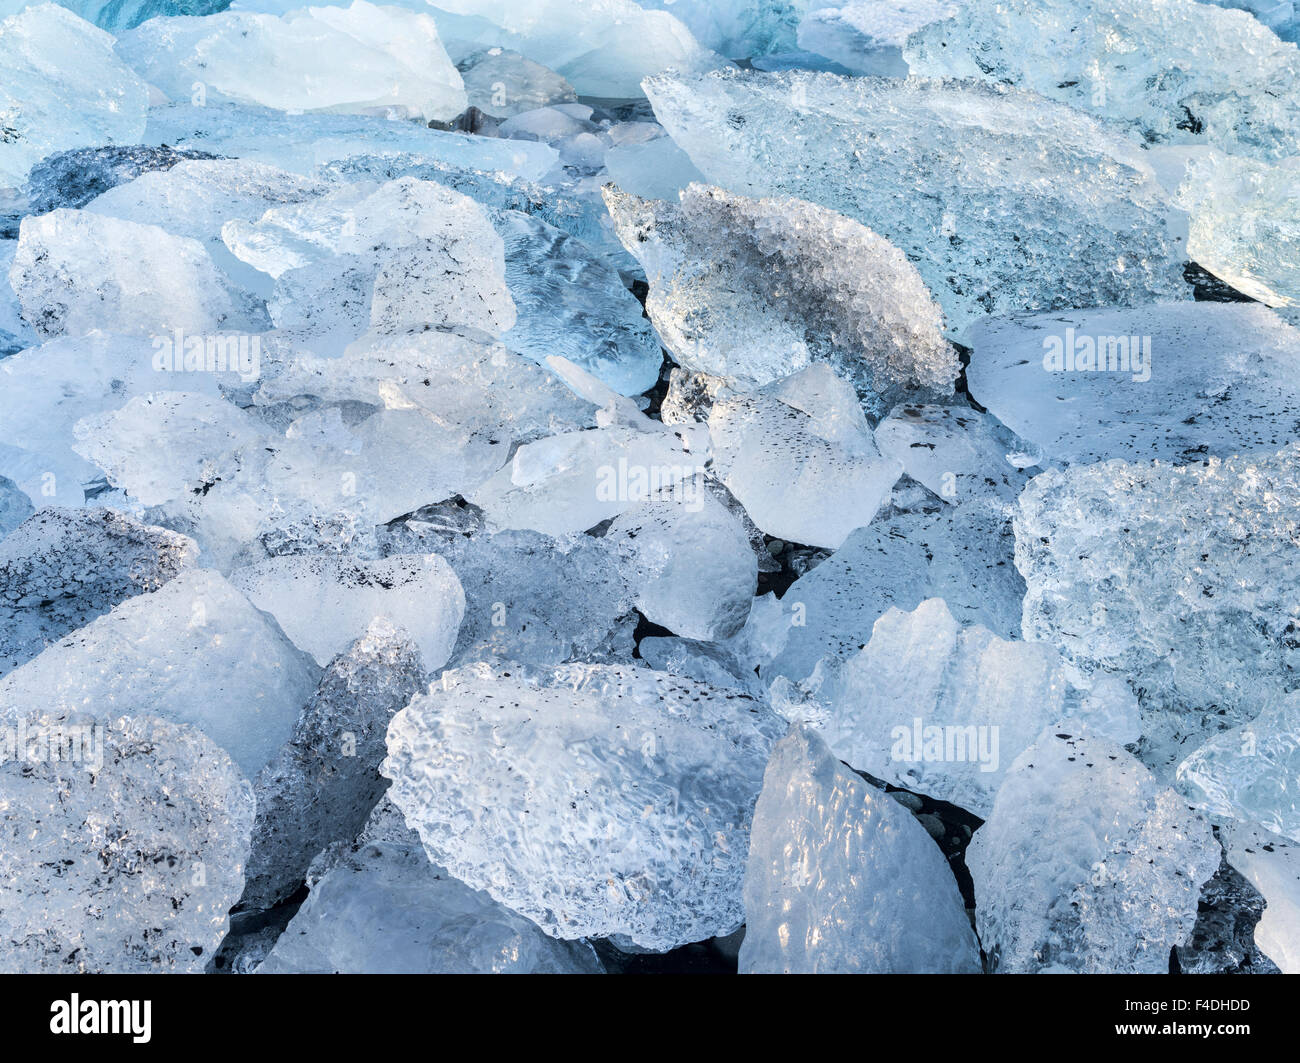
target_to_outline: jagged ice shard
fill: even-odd
[[[942,307],[952,336],[985,314],[1086,305],[1126,305],[1190,295],[1181,277],[1182,246],[1168,222],[1166,198],[1141,150],[1084,113],[1027,92],[959,81],[846,78],[825,74],[720,71],[694,76],[663,75],[648,79],[645,87],[658,119],[711,182],[747,196],[792,196],[830,208],[869,227],[904,251]]]

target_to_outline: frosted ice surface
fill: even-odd
[[[197,544],[183,535],[142,524],[108,509],[75,510],[46,506],[0,541],[0,676],[37,655],[49,644],[81,627],[128,598],[154,590],[196,562]]]
[[[985,321],[974,325],[967,336],[972,352],[967,378],[972,396],[1006,425],[1054,460],[1083,463],[1113,459],[1199,461],[1206,457],[1276,450],[1300,433],[1300,332],[1259,305],[1196,302],[1128,309],[1074,311]]]
[[[700,495],[698,506],[673,502],[644,502],[618,515],[606,534],[622,554],[629,585],[636,596],[637,609],[649,620],[681,636],[708,641],[732,637],[745,623],[756,587],[758,564],[741,522],[707,493]]]
[[[1220,823],[1227,817],[1249,822],[1295,841],[1300,841],[1300,806],[1295,793],[1295,782],[1300,764],[1300,695],[1292,694],[1284,699],[1276,697],[1252,720],[1235,729],[1213,736],[1178,766],[1177,780],[1190,801]]]
[[[18,712],[83,712],[106,720],[123,714],[155,716],[196,726],[227,751],[246,774],[252,777],[290,736],[299,711],[316,685],[317,669],[284,636],[280,630],[218,574],[190,568],[155,591],[130,598],[0,679],[0,703]]]
[[[0,21],[0,69],[6,74],[0,85],[0,114],[4,115],[0,139],[0,189],[20,187],[33,165],[52,153],[82,146],[133,142],[144,132],[148,98],[146,85],[114,54],[112,37],[62,7],[40,2]]]
[[[702,46],[682,23],[667,11],[647,11],[631,0],[532,0],[525,4],[503,4],[498,0],[438,0],[433,13],[455,59],[486,45],[510,48],[562,75],[583,96],[623,99],[642,96],[641,81],[645,76],[669,69],[692,71],[712,69],[726,61]]]
[[[484,510],[493,529],[529,529],[556,536],[587,530],[641,502],[665,499],[686,505],[695,504],[702,495],[705,454],[693,453],[683,447],[682,440],[668,432],[641,431],[633,427],[613,425],[588,431],[564,433],[522,445],[506,465],[466,497]]]
[[[1228,861],[1264,896],[1267,906],[1254,932],[1255,944],[1286,974],[1300,973],[1300,845],[1264,830],[1247,824],[1225,823],[1218,830]]]
[[[478,665],[452,671],[393,720],[382,772],[394,781],[389,796],[419,833],[431,860],[474,888],[483,890],[559,938],[620,935],[640,947],[657,952],[734,931],[744,920],[741,890],[750,821],[778,720],[760,703],[741,695],[640,668],[570,664],[533,675],[513,666]]]
[[[448,120],[463,112],[468,104],[463,82],[439,40],[436,24],[428,13],[356,0],[350,7],[309,7],[280,16],[227,11],[203,17],[160,17],[120,36],[116,52],[146,80],[174,101],[192,100],[195,93],[202,92],[201,102],[236,102],[293,111],[388,112],[405,117]]]
[[[645,85],[658,119],[711,182],[748,196],[793,196],[819,204],[861,222],[904,251],[942,307],[952,336],[983,314],[1086,305],[1128,305],[1189,295],[1181,275],[1183,250],[1167,224],[1167,200],[1141,150],[1088,115],[1028,93],[970,82],[853,78],[822,74],[764,74],[724,71],[700,76],[655,76]],[[936,174],[924,197],[916,196],[917,174]]]
[[[169,233],[154,225],[120,220],[80,210],[58,209],[48,214],[24,218],[9,279],[21,305],[24,318],[42,338],[64,334],[83,335],[94,329],[131,334],[165,335],[177,329],[199,335],[246,328],[256,323],[251,306],[240,300],[199,241]]]
[[[975,834],[966,855],[974,883],[977,930],[991,969],[998,973],[1034,973],[1047,969],[1089,973],[1166,973],[1171,949],[1188,938],[1196,919],[1200,889],[1219,867],[1220,849],[1209,828],[1172,789],[1161,786],[1145,767],[1118,745],[1065,724],[1051,726],[1015,762],[998,793],[992,814]]]
[[[301,885],[311,860],[328,844],[353,839],[388,786],[377,770],[384,755],[387,724],[426,684],[420,653],[413,642],[388,622],[379,620],[327,667],[316,690],[301,712],[290,740],[254,781],[257,808],[242,904],[247,907],[268,907],[292,893]]]
[[[523,112],[553,104],[577,102],[577,94],[573,87],[558,74],[516,52],[496,47],[482,50],[464,58],[456,65],[462,76],[470,105],[498,118],[507,118]]]
[[[979,974],[979,951],[956,881],[935,841],[905,808],[839,763],[815,734],[797,726],[773,747],[754,816],[744,888],[746,931],[739,958],[740,973],[846,973]]]
[[[623,284],[617,272],[578,239],[538,217],[513,210],[493,211],[492,224],[504,243],[505,279],[518,314],[514,326],[501,337],[508,348],[539,363],[556,354],[570,359],[624,395],[637,395],[656,384],[663,359],[657,336],[643,315],[640,303]]]
[[[977,497],[995,497],[1013,501],[1023,486],[1026,477],[1006,459],[1016,451],[1018,440],[991,416],[966,407],[905,404],[897,407],[876,426],[874,439],[882,455],[902,463],[904,473],[946,501],[953,504]]]
[[[852,73],[905,78],[910,71],[901,51],[910,35],[933,22],[948,18],[960,10],[963,0],[856,0],[838,7],[824,7],[809,12],[799,24],[797,38],[800,47],[834,60]]]
[[[1252,159],[1226,156],[1218,152],[1208,152],[1190,161],[1186,180],[1179,190],[1178,202],[1190,212],[1188,257],[1245,295],[1275,307],[1300,305],[1300,207],[1293,193],[1300,182],[1300,158],[1284,159],[1272,165]]]
[[[1202,731],[1244,722],[1256,715],[1274,689],[1293,687],[1296,583],[1291,564],[1300,491],[1295,467],[1300,447],[1293,445],[1275,455],[1237,458],[1187,466],[1115,461],[1046,472],[1028,483],[1015,516],[1016,564],[1027,584],[1023,615],[1024,637],[1054,644],[1085,675],[1101,672],[1123,676],[1141,695],[1148,737],[1163,729],[1175,747],[1190,739],[1195,744],[1173,754],[1180,760],[1204,738]]]
[[[7,973],[124,973],[201,972],[227,932],[227,911],[240,897],[254,811],[252,789],[227,754],[194,728],[145,716],[119,719],[40,714],[34,701],[25,720],[28,741],[67,740],[96,754],[79,764],[8,756],[0,764],[0,802],[5,809],[0,844],[0,969]],[[86,765],[102,758],[94,772]]]
[[[823,656],[847,657],[869,641],[874,623],[890,606],[911,610],[927,598],[941,597],[962,624],[980,623],[1001,638],[1019,638],[1022,600],[1026,588],[1013,563],[1014,544],[1008,520],[999,507],[974,500],[963,504],[887,514],[851,534],[837,551],[790,586],[766,622],[762,613],[752,614],[747,631],[756,636],[770,625],[759,656],[762,676],[769,681],[779,674],[796,681],[808,677]]]
[[[652,636],[641,639],[637,646],[638,655],[653,669],[692,679],[717,687],[732,687],[757,698],[766,698],[766,692],[754,672],[735,651],[732,645],[698,641],[676,637],[660,637]]]
[[[32,214],[43,214],[60,207],[81,208],[98,196],[145,173],[167,169],[185,160],[214,158],[210,154],[192,149],[176,149],[165,146],[128,145],[79,148],[50,155],[33,166],[25,189]]]
[[[775,707],[792,720],[804,718],[840,759],[887,782],[958,805],[984,818],[990,813],[995,792],[1016,756],[1033,743],[1043,728],[1061,718],[1068,683],[1058,654],[1050,645],[1002,640],[978,624],[964,627],[956,621],[942,599],[929,599],[909,613],[893,607],[875,622],[869,644],[843,662],[831,657],[819,664],[807,682],[812,703]]]
[[[1135,137],[1151,143],[1206,143],[1234,153],[1266,159],[1284,158],[1300,151],[1300,117],[1294,104],[1294,87],[1300,76],[1300,52],[1246,14],[1188,0],[970,0],[951,18],[920,30],[903,49],[912,73],[938,77],[980,78],[1024,88],[1127,125]]]
[[[257,973],[602,973],[601,965],[588,943],[559,941],[482,892],[470,888],[429,862],[417,835],[402,823],[391,824],[391,806],[384,802],[376,811],[358,838],[343,852],[327,853],[314,865],[310,894]]]
[[[680,204],[649,201],[606,187],[605,196],[622,242],[644,267],[651,286],[645,308],[666,346],[684,368],[729,378],[746,386],[763,385],[817,361],[830,364],[864,393],[899,387],[926,387],[949,391],[958,369],[955,354],[942,336],[941,311],[916,271],[899,249],[864,226],[820,206],[789,199],[752,200],[704,185],[692,185],[680,193]]]
[[[392,120],[380,117],[327,114],[290,115],[269,109],[214,103],[199,107],[185,102],[151,109],[144,136],[145,142],[239,157],[303,174],[311,174],[319,167],[345,163],[355,157],[392,157],[406,155],[430,165],[442,164],[490,173],[500,171],[527,181],[538,181],[555,167],[559,154],[546,144],[501,140],[427,128],[423,122]]]
[[[125,337],[94,332],[84,337],[62,337],[0,360],[0,473],[13,479],[28,495],[46,502],[77,506],[85,502],[84,486],[100,476],[97,467],[73,452],[73,427],[81,418],[115,409],[128,399],[157,389],[186,390],[215,394],[219,382],[238,383],[238,374],[154,370],[158,349],[148,337]]]
[[[0,540],[6,538],[34,512],[34,508],[25,492],[21,491],[10,479],[0,476]]]
[[[465,597],[457,577],[444,559],[433,553],[421,555],[401,555],[375,561],[329,556],[280,556],[231,572],[231,582],[258,608],[274,617],[288,637],[323,667],[364,634],[373,619],[384,618],[408,634],[419,648],[425,669],[432,673],[443,666],[451,655],[465,609]]]
[[[853,530],[871,523],[902,472],[901,462],[880,455],[849,387],[824,366],[815,366],[755,393],[721,398],[712,407],[708,423],[714,451],[714,472],[737,499],[757,526],[770,535],[801,544],[838,548]],[[814,402],[802,402],[781,389],[805,387],[810,380],[827,391]]]
[[[703,182],[703,176],[686,155],[670,137],[664,136],[644,142],[617,146],[606,152],[604,162],[610,181],[623,191],[642,198],[673,201],[678,199],[679,193],[692,183]]]

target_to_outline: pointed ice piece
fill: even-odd
[[[1017,758],[999,792],[991,816],[975,834],[966,856],[976,896],[976,926],[992,972],[1036,973],[1046,969],[1084,973],[1166,973],[1171,949],[1186,940],[1195,924],[1201,887],[1217,870],[1222,852],[1209,827],[1172,789],[1161,786],[1145,767],[1118,745],[1075,728],[1058,732],[1055,724]]]
[[[1151,143],[1205,143],[1239,155],[1275,160],[1300,153],[1300,119],[1292,95],[1300,74],[1300,52],[1247,14],[1189,0],[968,0],[953,17],[921,29],[906,44],[903,55],[913,73],[933,77],[979,78],[1027,89],[1129,126],[1135,139]]]
[[[1182,278],[1183,248],[1168,223],[1167,198],[1140,149],[1084,113],[1033,94],[970,82],[853,78],[825,74],[724,71],[702,75],[654,77],[645,85],[658,119],[711,182],[748,196],[793,196],[824,206],[862,223],[904,251],[945,312],[950,333],[957,338],[971,321],[986,315],[1082,305],[1130,305],[1191,295]]]
[[[747,199],[710,186],[693,184],[680,193],[680,204],[645,200],[606,186],[605,196],[622,242],[644,267],[651,286],[645,308],[665,344],[684,368],[728,378],[747,388],[768,384],[814,362],[826,362],[865,395],[901,388],[931,388],[948,393],[959,369],[955,353],[942,336],[942,313],[916,270],[899,249],[869,229],[830,210],[793,199]]]
[[[1195,302],[1124,309],[1072,311],[983,321],[972,327],[967,340],[973,351],[967,377],[972,396],[1014,432],[1040,449],[1049,460],[1084,463],[1114,459],[1188,461],[1275,450],[1300,432],[1300,333],[1264,306],[1245,304]]]
[[[308,7],[279,16],[230,10],[204,17],[160,17],[122,35],[116,52],[144,78],[174,101],[190,100],[196,91],[202,91],[202,102],[234,102],[301,112],[326,111],[341,113],[389,112],[427,119],[449,120],[466,110],[467,99],[462,80],[440,42],[435,20],[427,13],[357,0],[348,7]]]
[[[1006,459],[1017,450],[1017,438],[989,415],[967,407],[904,404],[897,407],[875,427],[875,441],[883,456],[899,460],[905,473],[944,500],[954,504],[976,497],[993,497],[1014,501],[1027,478]]]
[[[0,764],[0,804],[5,808],[0,845],[0,971],[7,973],[201,973],[227,932],[229,908],[240,899],[254,813],[252,789],[228,754],[194,728],[148,716],[114,719],[115,714],[66,716],[43,714],[35,701],[22,710],[27,736],[67,742],[94,756],[78,762],[5,756]],[[211,691],[193,692],[200,701]],[[106,672],[118,662],[104,661]]]
[[[435,673],[450,657],[465,609],[465,597],[455,573],[444,559],[433,553],[421,555],[401,555],[374,561],[331,556],[280,556],[231,572],[231,582],[258,608],[274,617],[288,637],[323,667],[363,635],[373,620],[383,618],[404,631],[418,645],[425,670]]]
[[[190,538],[161,528],[147,526],[108,509],[73,510],[46,506],[0,541],[0,676],[34,657],[50,644],[101,616],[126,599],[156,589],[196,562],[198,548]]]
[[[1285,974],[1300,974],[1300,845],[1253,825],[1231,822],[1220,825],[1219,834],[1228,861],[1264,896],[1267,906],[1254,932],[1255,944]]]
[[[778,721],[764,706],[733,690],[721,690],[641,668],[569,664],[533,674],[517,666],[476,665],[449,672],[392,721],[383,773],[394,781],[389,795],[418,833],[430,858],[473,888],[484,890],[558,938],[619,935],[642,949],[661,951],[737,930],[744,918],[741,890],[750,821]]]
[[[0,679],[0,704],[19,712],[83,712],[105,720],[122,715],[155,716],[196,726],[226,750],[246,774],[252,777],[290,736],[298,713],[316,685],[317,671],[313,664],[285,638],[280,629],[216,572],[191,568],[156,590],[127,600]]]
[[[958,886],[939,847],[914,817],[896,801],[839,763],[814,733],[797,726],[773,747],[754,815],[744,887],[746,929],[738,964],[741,974],[786,973],[971,974],[980,972],[979,950]]]
[[[0,20],[0,68],[5,74],[0,86],[0,114],[4,115],[0,149],[0,189],[20,187],[32,166],[48,155],[77,147],[138,141],[144,130],[148,99],[147,85],[113,53],[113,37],[61,7],[50,3],[38,3]]]

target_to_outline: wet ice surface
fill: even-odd
[[[71,0],[0,5],[0,806],[0,970],[290,972],[973,971],[1294,971],[1300,965],[1296,545],[1300,540],[1295,73],[1296,6],[1283,1],[708,0],[445,0],[437,5],[279,0]]]

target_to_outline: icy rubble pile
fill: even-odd
[[[890,0],[440,0],[436,3],[0,0],[0,807],[0,970],[596,973],[701,962],[740,972],[1166,971],[1300,969],[1296,545],[1299,541],[1296,12],[1289,0]]]

